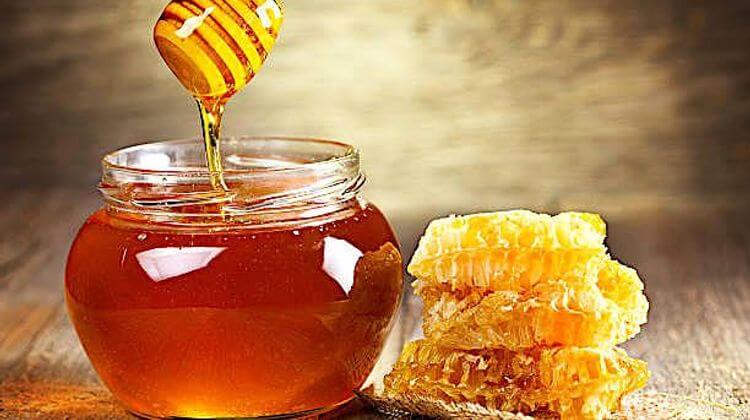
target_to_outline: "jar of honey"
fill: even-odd
[[[374,367],[400,302],[402,287],[402,266],[396,237],[381,211],[358,196],[364,181],[359,165],[359,154],[354,148],[338,142],[287,138],[244,138],[223,140],[225,192],[213,189],[204,162],[204,152],[199,141],[173,141],[130,147],[104,157],[101,187],[105,205],[88,218],[73,243],[67,264],[65,288],[68,310],[83,347],[99,376],[119,401],[134,414],[152,418],[222,418],[298,415],[328,410],[350,400]]]

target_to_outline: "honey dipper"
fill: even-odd
[[[167,5],[155,26],[154,35],[157,48],[168,66],[187,90],[196,98],[225,100],[243,88],[256,74],[268,56],[276,41],[283,18],[283,9],[279,0],[174,0]]]

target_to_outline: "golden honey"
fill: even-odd
[[[284,229],[194,233],[177,228],[164,230],[147,223],[126,223],[102,210],[94,214],[84,225],[72,249],[67,270],[67,299],[71,317],[87,354],[105,384],[124,405],[136,413],[156,417],[240,417],[298,413],[337,405],[352,398],[375,364],[401,293],[401,262],[392,232],[377,208],[370,206],[359,209],[350,217],[319,226]],[[206,267],[163,280],[149,272],[143,256],[154,250],[223,250]],[[321,268],[326,236],[349,241],[365,253],[357,265],[351,289],[346,291]]]
[[[101,188],[106,205],[87,219],[71,247],[66,271],[65,294],[70,317],[92,365],[111,392],[132,413],[150,418],[223,418],[309,415],[334,408],[352,399],[376,363],[400,301],[402,286],[402,263],[395,235],[382,213],[357,195],[364,182],[356,149],[341,143],[310,139],[262,138],[221,141],[221,125],[227,101],[255,77],[277,41],[284,10],[276,0],[174,0],[167,5],[154,27],[155,44],[168,67],[198,103],[204,142],[164,142],[126,148],[105,157]]]
[[[106,205],[87,219],[72,245],[67,263],[65,288],[69,315],[92,365],[116,398],[133,413],[156,418],[232,418],[297,414],[330,409],[352,399],[376,364],[401,298],[403,271],[396,236],[381,211],[358,196],[363,181],[356,149],[341,143],[317,140],[274,138],[251,138],[226,141],[228,185],[234,195],[230,205],[216,202],[208,171],[195,172],[195,165],[202,162],[203,145],[191,140],[144,144],[119,151],[105,157],[101,186]],[[160,172],[150,164],[169,158],[171,171]]]

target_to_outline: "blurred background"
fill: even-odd
[[[288,16],[280,42],[253,85],[230,102],[225,124],[226,135],[273,134],[325,137],[351,142],[362,149],[369,182],[369,196],[391,214],[406,215],[514,207],[598,209],[607,212],[646,207],[721,205],[747,199],[750,161],[750,3],[689,1],[504,1],[482,0],[379,1],[287,0]],[[4,100],[0,108],[0,181],[4,188],[55,187],[93,190],[99,176],[99,158],[108,151],[139,142],[197,136],[198,122],[194,105],[158,56],[151,38],[152,26],[165,1],[30,0],[3,5],[0,76]]]
[[[230,102],[224,128],[226,135],[285,135],[323,137],[347,141],[361,148],[368,178],[367,195],[385,211],[398,231],[407,259],[428,220],[446,214],[519,207],[548,211],[582,209],[601,212],[610,223],[610,247],[616,257],[640,269],[653,307],[646,332],[626,345],[632,355],[647,358],[653,371],[652,387],[750,408],[750,250],[750,54],[750,2],[681,0],[554,1],[508,0],[286,0],[287,19],[274,53],[251,86]],[[167,0],[26,0],[4,2],[0,14],[0,88],[4,97],[0,107],[0,371],[0,419],[3,411],[3,393],[17,395],[18,407],[30,407],[29,401],[46,402],[65,417],[87,407],[79,395],[91,395],[118,411],[96,379],[68,323],[62,300],[62,280],[67,249],[81,222],[100,204],[96,191],[102,154],[134,143],[198,136],[196,107],[157,55],[150,32]],[[401,343],[412,334],[419,313],[418,304],[404,306],[408,324],[397,327]],[[13,388],[16,380],[58,384],[53,388]]]

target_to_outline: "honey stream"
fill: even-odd
[[[213,189],[217,190],[230,191],[224,178],[221,149],[221,124],[226,100],[215,100],[197,99],[198,110],[199,108],[202,131],[205,147],[206,160],[210,176],[210,182]]]

